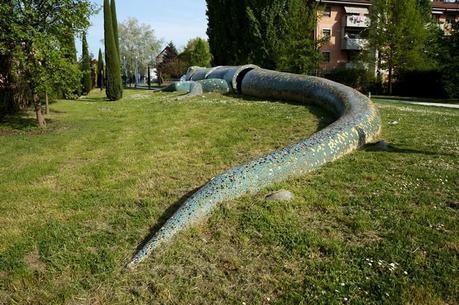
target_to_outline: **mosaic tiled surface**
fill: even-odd
[[[188,199],[154,236],[134,257],[128,266],[132,268],[142,261],[153,251],[180,231],[194,223],[201,221],[221,202],[239,197],[249,192],[254,193],[271,184],[295,176],[303,175],[360,147],[376,139],[380,131],[381,121],[377,109],[367,97],[349,87],[321,78],[277,72],[249,66],[244,67],[218,67],[211,69],[192,67],[187,74],[187,79],[199,80],[211,77],[224,79],[235,92],[240,91],[244,95],[262,98],[271,98],[303,103],[313,103],[332,111],[336,116],[336,121],[310,137],[299,142],[229,170],[214,178]]]
[[[173,83],[162,90],[162,91],[169,92],[178,91],[182,91],[188,93],[183,97],[188,97],[200,95],[204,92],[215,92],[225,94],[230,92],[230,88],[228,84],[225,80],[219,79],[205,79],[197,81],[181,81]]]

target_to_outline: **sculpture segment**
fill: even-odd
[[[199,80],[213,78],[223,79],[234,92],[253,97],[279,99],[303,103],[313,103],[329,110],[336,115],[336,121],[311,137],[229,170],[214,178],[189,198],[152,238],[145,245],[133,258],[127,267],[133,268],[142,261],[153,251],[180,231],[193,224],[202,220],[221,202],[237,198],[249,192],[255,193],[271,184],[296,176],[303,175],[360,147],[376,139],[380,131],[381,121],[377,109],[367,97],[353,89],[329,80],[316,77],[284,73],[262,69],[252,65],[237,67],[218,67],[210,69],[191,67],[187,74],[187,80]]]
[[[231,89],[226,81],[221,79],[203,79],[205,80],[193,81],[181,81],[173,83],[160,91],[166,92],[181,91],[188,93],[182,98],[201,95],[205,92],[214,92],[218,93],[225,94],[229,93]]]

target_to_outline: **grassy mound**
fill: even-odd
[[[103,102],[103,94],[94,92],[90,97],[79,101],[61,101],[51,106],[49,129],[43,132],[33,127],[33,118],[27,116],[6,118],[0,125],[0,303],[37,304],[340,304],[441,304],[458,302],[459,238],[458,210],[459,168],[459,111],[388,103],[379,103],[383,119],[383,138],[391,144],[389,151],[375,151],[371,147],[344,157],[312,174],[275,185],[265,191],[222,204],[206,223],[187,231],[150,258],[136,272],[125,272],[124,265],[144,238],[157,229],[194,190],[225,169],[304,138],[332,122],[329,115],[316,107],[210,95],[179,101],[171,94],[128,90],[121,102]],[[268,202],[263,199],[269,191],[287,188],[297,196],[293,202]]]

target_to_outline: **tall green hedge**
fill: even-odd
[[[81,64],[82,78],[82,93],[83,95],[87,95],[90,91],[92,88],[91,72],[91,68],[90,57],[88,47],[86,36],[86,33],[83,33],[82,42],[82,60]]]
[[[104,28],[105,46],[106,68],[106,95],[109,100],[114,101],[118,100],[122,98],[122,83],[121,78],[120,59],[119,54],[117,50],[114,31],[113,26],[112,9],[110,6],[109,0],[104,0]]]
[[[115,0],[111,0],[111,6],[110,4],[111,10],[111,15],[113,28],[113,32],[115,41],[116,49],[118,53],[118,56],[120,56],[119,38],[118,31],[118,23],[117,18],[116,5]]]
[[[97,68],[96,75],[97,73],[97,87],[101,89],[103,89],[104,85],[104,75],[105,77],[104,68],[104,64],[103,57],[101,49],[99,49],[98,59]]]

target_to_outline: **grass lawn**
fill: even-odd
[[[80,101],[61,101],[51,105],[47,131],[42,132],[34,127],[33,115],[7,118],[0,125],[0,304],[409,304],[459,304],[459,111],[379,102],[383,123],[383,138],[392,145],[390,151],[360,150],[305,176],[274,185],[256,195],[250,195],[222,204],[205,223],[184,232],[133,271],[126,271],[124,266],[142,240],[161,225],[188,195],[223,170],[306,137],[331,122],[329,114],[315,107],[211,95],[176,102],[173,94],[128,90],[120,102],[104,102],[99,91]],[[296,197],[292,202],[268,202],[263,199],[267,193],[282,188],[292,191]]]

